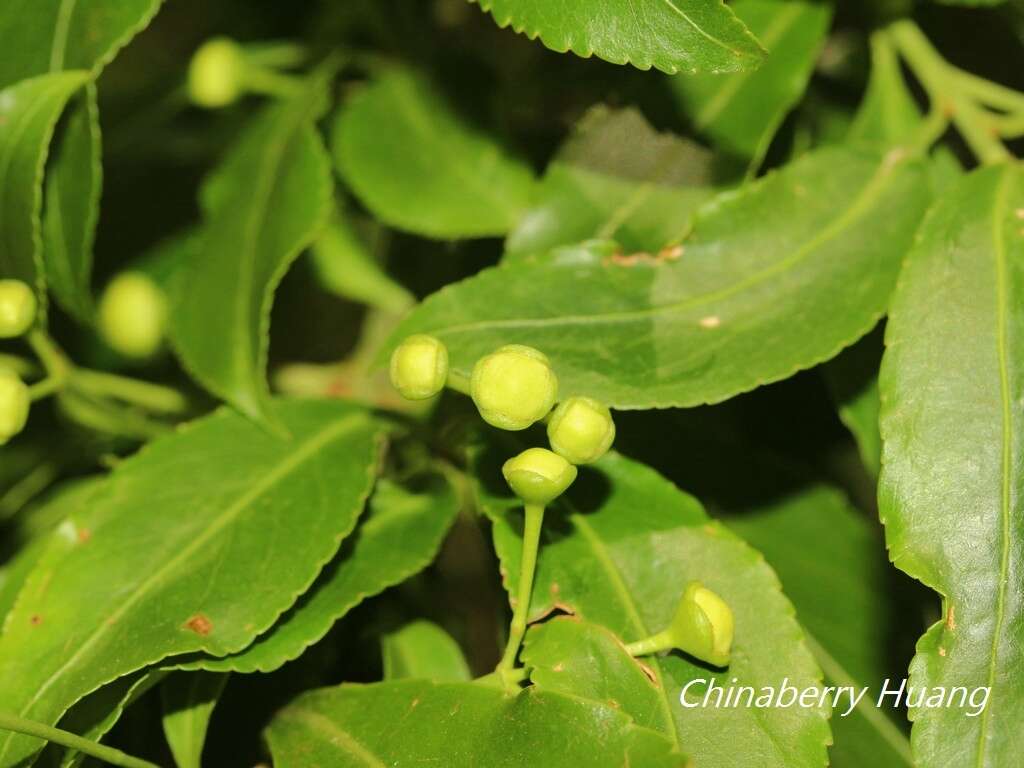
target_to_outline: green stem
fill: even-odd
[[[289,98],[300,92],[302,81],[300,77],[283,73],[253,64],[246,68],[244,82],[246,90],[250,92],[274,97]]]
[[[977,158],[984,164],[997,163],[1012,157],[993,130],[990,117],[970,96],[963,88],[957,74],[957,70],[946,62],[912,20],[903,20],[892,24],[888,30],[891,39],[927,92],[934,106],[946,112]]]
[[[28,387],[28,393],[31,401],[35,402],[43,399],[56,393],[62,389],[65,380],[50,376]]]
[[[138,405],[151,411],[159,413],[178,414],[188,409],[188,401],[180,392],[172,388],[114,374],[86,369],[75,369],[71,375],[71,385],[83,391],[98,396],[109,396],[122,401]]]
[[[1009,113],[1024,113],[1024,93],[1015,90],[960,69],[955,69],[955,75],[961,88],[984,104]]]
[[[161,768],[156,764],[134,757],[114,748],[106,746],[66,731],[12,715],[0,713],[0,729],[11,731],[31,736],[74,749],[103,761],[109,764],[126,768]]]
[[[453,370],[449,370],[446,385],[448,388],[465,395],[470,395],[470,378],[459,373]]]
[[[262,67],[287,69],[297,67],[306,62],[309,56],[307,49],[303,46],[296,43],[284,41],[276,42],[254,43],[244,45],[244,54],[247,61]]]
[[[544,506],[533,504],[526,504],[520,577],[508,641],[502,658],[497,669],[504,676],[505,672],[513,668],[527,625],[544,511]]]
[[[664,651],[674,647],[673,641],[669,634],[668,630],[664,630],[646,638],[626,645],[625,647],[628,653],[633,657],[648,655]]]
[[[6,354],[0,354],[0,368],[6,368],[16,373],[23,379],[32,376],[37,373],[37,367],[30,361],[19,356]]]
[[[49,376],[63,382],[71,371],[71,364],[60,350],[44,331],[37,329],[30,332],[27,338],[28,343],[40,361]]]

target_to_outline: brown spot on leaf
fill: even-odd
[[[39,626],[43,620],[41,616],[37,614],[30,616],[29,622],[31,626]]]
[[[954,607],[951,603],[947,610],[947,614],[945,623],[946,627],[949,631],[954,631],[956,628],[955,616],[954,611]]]
[[[618,252],[604,258],[604,264],[626,267],[633,267],[640,264],[655,265],[675,261],[681,258],[685,248],[681,245],[663,247],[656,255],[648,252],[637,252],[629,254]]]
[[[201,636],[207,636],[212,631],[213,627],[212,623],[207,617],[202,614],[196,614],[187,621],[183,627]]]
[[[564,663],[560,662],[553,667],[552,666],[552,671],[555,672],[560,672],[564,671]]]
[[[938,648],[938,653],[940,657],[944,657],[946,656],[946,652],[945,648],[941,647]]]
[[[713,315],[702,318],[699,322],[700,327],[707,329],[711,329],[719,327],[721,325],[721,321],[719,317]]]
[[[550,589],[551,594],[557,596],[560,592],[560,585],[556,582],[552,582]]]
[[[92,538],[92,534],[90,530],[86,528],[81,528],[78,532],[77,536],[79,543],[86,543]]]

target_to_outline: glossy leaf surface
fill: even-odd
[[[191,262],[184,269],[172,317],[172,333],[176,348],[189,371],[211,391],[253,419],[272,422],[266,373],[270,311],[275,290],[291,263],[325,225],[333,205],[329,160],[313,123],[322,111],[333,70],[329,66],[310,78],[295,97],[268,106],[245,133],[202,190],[206,223]]]
[[[545,767],[589,765],[595,768],[620,768],[624,765],[682,768],[688,763],[679,753],[672,754],[670,742],[652,731],[636,727],[626,715],[600,703],[530,690],[514,696],[495,688],[473,683],[438,684],[413,680],[367,685],[346,685],[305,694],[277,715],[265,734],[277,768],[307,768],[312,765],[333,768],[439,763],[452,768],[515,768],[542,760]]]
[[[476,360],[504,343],[526,344],[544,350],[560,380],[560,396],[586,395],[618,408],[685,406],[716,402],[826,360],[870,330],[885,311],[900,266],[929,197],[921,167],[897,153],[884,156],[838,148],[819,151],[739,191],[722,195],[701,211],[681,250],[664,256],[623,262],[595,258],[565,262],[509,265],[491,269],[436,293],[411,313],[394,334],[392,344],[412,333],[432,333],[448,345],[453,370],[467,376]]]
[[[311,645],[324,637],[333,624],[359,603],[420,571],[434,559],[458,509],[457,498],[449,483],[440,475],[428,475],[412,488],[405,488],[387,480],[378,483],[365,518],[332,562],[328,564],[315,584],[273,628],[244,651],[222,659],[201,661],[191,666],[220,671],[271,671],[298,657]]]
[[[654,67],[667,73],[736,71],[756,67],[764,55],[757,41],[725,4],[716,0],[564,0],[553,4],[544,0],[475,0],[482,9],[490,13],[500,27],[509,26],[533,39],[538,37],[548,47],[559,52],[570,51],[585,58],[594,55],[616,64],[630,64],[644,70]]]
[[[293,401],[275,405],[276,416],[291,430],[291,440],[277,439],[236,414],[221,411],[172,436],[151,443],[136,456],[123,462],[85,508],[61,524],[30,577],[0,639],[0,700],[7,711],[52,724],[76,701],[105,683],[172,655],[197,651],[223,655],[239,651],[270,626],[309,586],[354,526],[373,481],[380,447],[380,428],[362,409],[336,402]],[[0,735],[0,765],[13,766],[39,748],[38,741],[8,733]]]
[[[507,238],[504,261],[539,259],[552,249],[591,240],[614,240],[623,255],[646,252],[654,254],[681,241],[688,231],[696,209],[713,195],[712,186],[720,182],[710,153],[695,143],[655,131],[637,110],[627,109],[615,111],[600,107],[589,112],[549,166],[537,192],[537,200]]]
[[[512,156],[493,139],[461,118],[438,90],[421,76],[402,69],[390,69],[351,98],[341,111],[333,127],[332,150],[337,169],[359,199],[383,222],[400,229],[438,239],[504,235],[515,225],[529,203],[533,185],[532,169]]]
[[[902,274],[890,314],[880,380],[883,451],[879,506],[892,562],[943,595],[944,615],[921,639],[911,668],[910,685],[990,687],[988,705],[980,715],[967,718],[963,707],[912,707],[912,743],[917,764],[923,768],[961,764],[980,766],[1013,765],[1024,748],[1024,733],[1016,724],[1024,706],[1024,690],[1012,672],[1024,664],[1024,599],[1018,574],[1024,566],[1024,475],[1020,470],[1024,449],[1021,399],[1024,394],[1024,232],[1024,174],[1016,163],[977,170],[949,188],[928,216]]]
[[[87,73],[79,70],[38,76],[19,82],[0,91],[0,178],[0,273],[6,278],[19,279],[34,287],[42,296],[45,286],[41,233],[42,181],[49,144],[57,122],[71,98],[87,82]]]
[[[808,0],[738,0],[729,6],[758,38],[769,52],[763,64],[755,70],[727,75],[678,75],[670,82],[678,101],[697,131],[711,138],[715,145],[726,153],[751,160],[753,166],[759,165],[770,142],[788,112],[803,94],[830,24],[831,10],[829,4]]]

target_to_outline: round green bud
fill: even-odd
[[[30,408],[30,395],[27,387],[17,374],[5,368],[0,368],[0,445],[4,444],[11,438],[21,432],[27,421]]]
[[[525,429],[548,414],[556,401],[558,386],[557,379],[545,355],[533,348],[520,345],[508,345],[479,360],[474,367],[470,384],[471,395],[483,419],[493,426],[514,431]]]
[[[553,450],[574,464],[587,464],[598,460],[608,451],[614,440],[616,432],[615,425],[609,409],[601,403],[591,398],[577,396],[569,398],[558,405],[548,424],[547,431],[550,443]]]
[[[35,320],[37,308],[37,301],[34,293],[28,285],[20,280],[5,279],[0,281],[0,338],[12,338],[20,336],[30,329]]]
[[[502,468],[502,472],[511,489],[524,503],[531,504],[546,505],[562,494],[576,478],[577,468],[562,457],[545,448],[530,448],[505,462]]]
[[[245,56],[240,46],[231,39],[219,37],[207,41],[195,52],[189,65],[188,78],[188,92],[193,103],[206,108],[219,108],[232,104],[243,94],[246,67]]]
[[[734,633],[734,619],[732,610],[722,598],[694,580],[687,585],[668,632],[675,647],[697,658],[721,667],[726,666],[729,662]]]
[[[412,400],[421,400],[430,398],[438,394],[444,386],[447,378],[449,361],[447,347],[433,336],[418,334],[407,338],[393,352],[390,362],[390,376],[393,386],[406,398]]]
[[[98,326],[101,336],[112,349],[125,357],[141,359],[153,356],[161,347],[167,323],[167,300],[162,290],[145,274],[138,272],[126,272],[117,276],[109,283],[100,299],[98,313]]]

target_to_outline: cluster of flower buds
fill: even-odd
[[[615,425],[609,408],[592,398],[577,396],[571,397],[558,404],[558,380],[548,358],[539,350],[523,345],[506,345],[478,360],[473,368],[469,383],[469,392],[482,418],[492,426],[511,431],[523,430],[546,418],[551,450],[535,448],[525,451],[505,464],[505,476],[515,493],[529,503],[548,503],[562,493],[575,478],[575,466],[597,461],[609,450],[615,437]],[[448,380],[448,353],[444,344],[434,337],[418,334],[407,338],[392,354],[390,369],[392,383],[404,397],[415,400],[427,399],[438,394]]]

